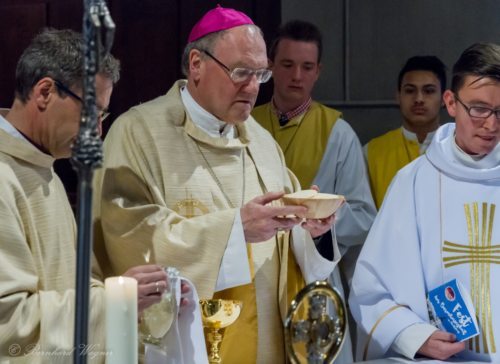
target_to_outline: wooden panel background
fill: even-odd
[[[121,79],[115,89],[110,106],[111,115],[104,124],[104,133],[116,117],[136,104],[147,101],[168,91],[174,81],[181,77],[180,60],[190,30],[197,20],[208,10],[215,7],[217,3],[225,7],[231,7],[245,12],[263,29],[264,33],[272,35],[280,23],[281,1],[253,0],[207,1],[203,0],[108,0],[108,6],[116,25],[115,40],[112,53],[121,60],[122,68]],[[83,0],[0,0],[0,107],[10,107],[13,99],[15,68],[18,58],[33,36],[44,27],[69,28],[80,31],[82,22]],[[63,180],[73,203],[77,179],[68,161],[57,161],[56,170]],[[270,88],[262,91],[263,100],[270,98]]]

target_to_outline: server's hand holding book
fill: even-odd
[[[431,320],[438,328],[444,331],[452,333],[456,335],[456,340],[460,342],[466,340],[479,334],[475,311],[472,301],[467,291],[458,280],[454,279],[429,291],[427,298]]]

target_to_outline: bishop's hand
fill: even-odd
[[[331,229],[335,222],[335,214],[333,214],[328,217],[320,219],[306,219],[301,225],[304,229],[309,231],[313,239],[319,237],[327,232]],[[320,192],[318,185],[311,185],[311,189],[315,190],[318,192]]]
[[[284,194],[284,192],[269,192],[261,196],[256,197],[247,203],[240,209],[240,213],[246,240],[248,242],[260,242],[265,241],[273,237],[279,230],[289,230],[302,221],[302,219],[295,216],[303,216],[306,212],[308,208],[301,206],[281,206],[272,205],[271,203],[280,199]]]
[[[306,219],[301,225],[304,229],[310,232],[312,238],[316,238],[321,236],[327,232],[330,231],[335,221],[335,214],[333,214],[327,218],[321,219]]]

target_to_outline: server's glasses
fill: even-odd
[[[489,107],[477,106],[468,106],[459,98],[457,94],[454,94],[457,101],[462,105],[469,115],[470,117],[475,118],[485,119],[489,117],[494,113],[497,120],[498,121],[500,121],[500,108],[495,109],[487,108]]]

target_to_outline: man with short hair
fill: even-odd
[[[0,328],[0,357],[8,361],[66,363],[76,349],[73,345],[76,255],[75,248],[76,226],[63,185],[53,169],[54,159],[70,157],[72,144],[78,132],[82,106],[83,42],[81,35],[70,30],[45,30],[34,38],[17,63],[15,99],[11,109],[4,117],[0,116],[0,314],[2,321]],[[92,362],[105,362],[104,288],[102,282],[92,277],[90,291],[88,359]],[[166,275],[158,265],[135,267],[119,273],[138,279],[139,311],[158,301],[166,287]],[[108,106],[113,87],[119,77],[119,62],[110,55],[103,60],[96,78],[96,104],[100,115]]]
[[[353,280],[350,304],[352,312],[364,337],[358,346],[363,359],[400,355],[412,359],[419,355],[444,361],[453,356],[476,362],[500,362],[500,357],[497,348],[500,338],[500,293],[498,256],[499,224],[495,208],[500,202],[500,46],[492,43],[479,43],[467,48],[454,65],[451,89],[445,91],[443,96],[448,112],[456,121],[439,127],[426,153],[399,171],[393,181],[360,255]],[[480,335],[466,342],[456,342],[455,335],[439,330],[430,324],[426,297],[429,291],[452,280],[459,280],[471,297],[479,327]]]
[[[370,191],[361,147],[358,138],[347,122],[343,120],[340,112],[312,100],[311,95],[314,86],[320,75],[322,50],[322,36],[317,27],[311,23],[299,20],[293,20],[281,26],[269,50],[270,67],[273,71],[274,91],[272,99],[269,103],[256,107],[252,114],[263,127],[268,130],[283,150],[287,166],[298,178],[303,189],[315,183],[323,192],[344,195],[347,202],[339,211],[335,228],[337,239],[344,257],[341,263],[348,283],[352,274],[360,245],[363,243],[376,213]],[[353,362],[349,339],[342,350],[346,356],[339,358],[339,362]],[[332,283],[343,294],[342,283],[337,269],[332,276]]]
[[[372,140],[364,146],[372,192],[377,209],[381,206],[384,196],[391,181],[397,171],[425,152],[440,124],[440,110],[443,105],[442,95],[446,88],[446,67],[440,59],[434,56],[415,56],[408,59],[399,73],[397,98],[402,116],[402,126]]]
[[[304,221],[294,216],[304,214],[307,208],[300,206],[280,206],[279,200],[285,192],[293,192],[299,187],[295,177],[288,173],[280,150],[267,132],[260,127],[250,115],[261,83],[266,82],[272,73],[267,67],[266,47],[260,30],[249,17],[237,10],[218,7],[206,13],[191,31],[183,57],[183,67],[188,79],[176,82],[166,95],[132,108],[115,121],[106,138],[102,181],[97,189],[103,196],[98,202],[107,257],[113,270],[121,270],[149,259],[157,263],[177,267],[183,275],[193,282],[201,298],[220,298],[243,301],[241,316],[225,330],[221,348],[222,361],[229,363],[248,362],[285,363],[283,322],[290,301],[304,283],[327,277],[336,265],[340,255],[333,236],[321,247],[326,258],[319,253],[313,240],[331,229],[334,217]]]

